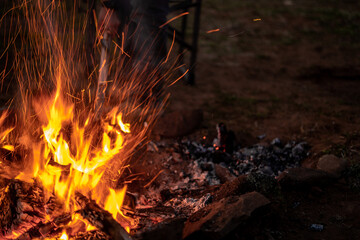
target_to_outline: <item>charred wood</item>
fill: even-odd
[[[34,184],[23,182],[19,180],[12,180],[2,179],[1,182],[2,182],[0,190],[0,208],[3,210],[0,214],[0,223],[1,235],[5,236],[9,234],[13,231],[23,232],[35,225],[39,223],[44,217],[45,208],[44,207],[44,196],[43,191],[39,187]]]
[[[84,219],[88,220],[91,224],[98,228],[102,231],[110,236],[110,239],[119,240],[131,240],[130,236],[120,224],[114,219],[110,213],[99,207],[95,201],[89,199],[80,193],[76,193],[76,200],[79,206],[81,206],[81,210],[78,211]]]
[[[106,234],[100,231],[94,230],[95,231],[90,231],[77,234],[74,238],[71,239],[78,240],[111,240],[111,238]]]
[[[69,214],[63,214],[63,215],[56,217],[53,221],[45,222],[46,223],[40,222],[35,226],[31,228],[27,231],[18,237],[17,240],[30,240],[35,238],[46,237],[54,237],[59,235],[62,231],[64,226],[71,221],[71,215]]]
[[[182,239],[182,232],[184,227],[184,223],[186,220],[186,218],[178,217],[179,218],[174,218],[166,220],[152,227],[150,227],[143,229],[137,233],[134,237],[135,239],[148,240],[158,240],[167,239],[178,240]]]

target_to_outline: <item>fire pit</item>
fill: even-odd
[[[100,179],[93,183],[93,175],[87,176],[88,170],[74,175],[74,184],[72,172],[76,163],[60,164],[56,155],[46,163],[38,164],[13,178],[2,178],[1,204],[5,210],[2,225],[3,233],[6,238],[26,239],[59,237],[63,239],[127,239],[131,237],[141,239],[154,238],[163,239],[171,232],[173,239],[186,237],[198,229],[188,223],[183,231],[184,222],[189,221],[209,206],[214,206],[226,210],[242,206],[243,198],[256,199],[260,202],[251,211],[268,204],[268,200],[262,195],[256,192],[238,199],[235,195],[256,190],[266,194],[278,191],[278,187],[275,179],[280,173],[288,168],[299,166],[300,161],[308,155],[306,143],[291,142],[284,144],[277,138],[267,146],[263,144],[244,148],[238,148],[231,154],[219,149],[217,146],[195,141],[185,140],[178,142],[174,140],[151,142],[141,150],[141,165],[132,167],[132,173],[126,171],[119,179],[131,179],[128,184],[118,190],[107,188],[108,194],[104,202],[96,197],[105,191]],[[5,177],[13,163],[14,149],[5,151],[2,169]],[[232,196],[238,206],[228,205],[222,201]],[[128,125],[124,124],[122,132],[130,134]],[[213,226],[211,232],[222,226],[219,222],[219,226]],[[227,235],[222,228],[219,235]],[[50,175],[51,170],[61,175]],[[145,165],[148,174],[142,173]],[[96,192],[98,185],[103,192]],[[106,143],[102,148],[106,154]],[[60,187],[65,183],[65,189]],[[120,181],[122,185],[127,181]],[[44,178],[41,174],[47,174]]]

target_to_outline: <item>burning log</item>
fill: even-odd
[[[109,236],[104,233],[100,231],[96,231],[96,230],[94,231],[90,231],[82,233],[77,234],[73,239],[76,240],[111,240]]]
[[[119,240],[131,240],[130,236],[122,226],[113,218],[111,214],[103,209],[97,205],[95,201],[89,199],[80,193],[76,192],[76,200],[79,206],[81,206],[81,210],[78,211],[84,219],[88,220],[91,224],[98,228],[102,231],[110,236],[110,239]]]
[[[2,211],[0,215],[0,225],[1,233],[5,236],[12,235],[12,232],[23,232],[40,222],[44,217],[45,208],[44,207],[44,195],[41,189],[35,185],[16,180],[0,179],[0,207]]]
[[[58,237],[72,220],[72,213],[63,213],[60,206],[52,196],[48,201],[41,187],[37,186],[36,182],[32,184],[17,180],[0,179],[0,206],[3,210],[0,216],[0,227],[2,236],[0,238],[8,238],[21,240],[25,240],[45,237],[49,238]],[[117,221],[113,219],[111,214],[100,207],[93,201],[88,199],[78,192],[75,198],[81,209],[77,211],[81,216],[100,230],[77,234],[74,239],[108,239],[131,240],[130,236]],[[52,220],[45,220],[45,216],[49,217]]]
[[[39,238],[44,236],[49,237],[54,237],[58,235],[62,232],[63,228],[64,224],[65,225],[71,221],[71,215],[69,214],[64,214],[60,216],[51,221],[45,223],[41,222],[24,233],[17,238],[15,239],[18,240],[30,240],[35,238]]]

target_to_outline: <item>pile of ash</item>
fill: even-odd
[[[257,144],[249,147],[241,148],[234,147],[233,152],[229,153],[215,145],[207,144],[201,142],[188,140],[186,139],[179,142],[169,141],[152,142],[148,148],[148,152],[150,156],[145,164],[148,166],[155,166],[157,162],[162,172],[152,184],[146,190],[137,194],[137,209],[139,213],[143,214],[150,211],[153,208],[162,209],[162,211],[151,211],[151,218],[159,222],[178,216],[187,217],[195,212],[211,203],[216,197],[217,191],[223,183],[230,182],[241,176],[246,176],[247,180],[250,184],[257,185],[261,184],[265,182],[271,184],[276,183],[276,178],[279,174],[287,169],[300,166],[301,161],[309,155],[309,145],[305,142],[290,141],[283,144],[279,139],[274,139],[270,144]],[[151,226],[152,222],[141,222],[142,227]]]
[[[300,166],[301,161],[309,155],[309,145],[305,142],[300,142],[290,141],[286,143],[282,143],[277,137],[269,145],[259,144],[243,148],[239,148],[235,151],[231,153],[219,150],[215,150],[219,147],[201,144],[193,141],[184,141],[180,144],[183,154],[193,161],[195,166],[200,166],[203,171],[214,169],[213,164],[219,164],[224,167],[229,169],[232,174],[236,176],[255,172],[275,177],[277,176],[286,169]],[[209,180],[209,184],[211,185],[213,180]]]

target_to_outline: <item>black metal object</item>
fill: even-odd
[[[184,49],[188,50],[190,53],[189,68],[189,72],[185,78],[188,84],[195,85],[195,73],[197,56],[198,46],[198,41],[200,26],[200,22],[201,8],[202,0],[170,0],[170,12],[187,12],[194,8],[193,30],[190,43],[186,41],[188,20],[188,15],[184,15],[181,19],[181,24],[180,29],[177,29],[171,25],[168,25],[169,37],[173,38],[173,33],[175,30],[175,41],[179,44],[180,64],[184,64]],[[185,72],[185,68],[181,70]]]

